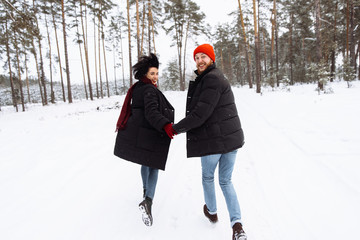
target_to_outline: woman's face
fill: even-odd
[[[153,67],[149,68],[149,69],[146,75],[146,76],[150,81],[151,79],[152,84],[156,85],[156,84],[158,80],[158,69],[156,67]]]

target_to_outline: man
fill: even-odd
[[[189,86],[186,107],[186,117],[176,124],[172,125],[174,131],[177,133],[187,132],[187,157],[201,157],[202,171],[202,180],[205,202],[203,209],[205,216],[213,223],[218,222],[214,180],[214,175],[215,169],[219,164],[219,181],[227,206],[233,231],[233,240],[247,240],[246,235],[242,227],[240,208],[235,190],[231,181],[237,150],[243,146],[244,142],[244,137],[237,111],[231,86],[222,73],[216,66],[215,61],[215,55],[213,47],[208,44],[204,44],[197,47],[193,54],[197,69],[195,72],[197,75],[195,81],[190,81]]]

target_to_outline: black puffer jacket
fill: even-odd
[[[187,157],[198,157],[213,154],[227,153],[242,147],[244,143],[244,135],[238,115],[231,86],[222,73],[214,64],[210,66],[200,75],[193,81],[190,82],[188,92],[186,107],[186,117],[172,127],[177,133],[187,132]]]
[[[119,130],[117,136],[114,150],[114,154],[119,157],[126,160],[143,165],[163,170],[165,170],[166,162],[171,139],[167,135],[163,128],[166,124],[174,121],[174,109],[162,93],[154,85],[141,82],[139,82],[134,88],[131,107],[131,115],[124,130]]]

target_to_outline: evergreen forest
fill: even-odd
[[[161,63],[164,67],[160,84],[160,90],[185,91],[189,80],[193,78],[192,68],[186,60],[186,56],[191,55],[193,50],[189,45],[198,43],[199,38],[206,39],[214,46],[217,67],[221,69],[232,85],[250,88],[260,94],[263,87],[278,88],[285,85],[316,83],[319,94],[327,92],[327,83],[335,81],[346,81],[351,88],[351,81],[360,80],[360,0],[240,0],[233,0],[237,7],[228,11],[231,21],[214,26],[206,22],[206,15],[196,0],[22,0],[0,0],[0,64],[2,68],[0,76],[0,106],[13,105],[16,111],[25,111],[27,103],[39,103],[45,106],[58,102],[72,103],[75,99],[95,100],[101,98],[124,94],[134,82],[132,67],[140,56],[158,52],[162,36],[166,35],[172,40],[167,45],[175,49],[171,60]],[[74,81],[71,68],[74,55],[79,61],[79,66],[76,70],[81,73],[81,80]]]

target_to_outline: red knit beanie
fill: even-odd
[[[203,53],[207,55],[215,62],[215,55],[213,47],[209,44],[203,44],[199,46],[194,50],[193,57],[194,55],[194,61],[195,59],[195,55],[198,53]]]

